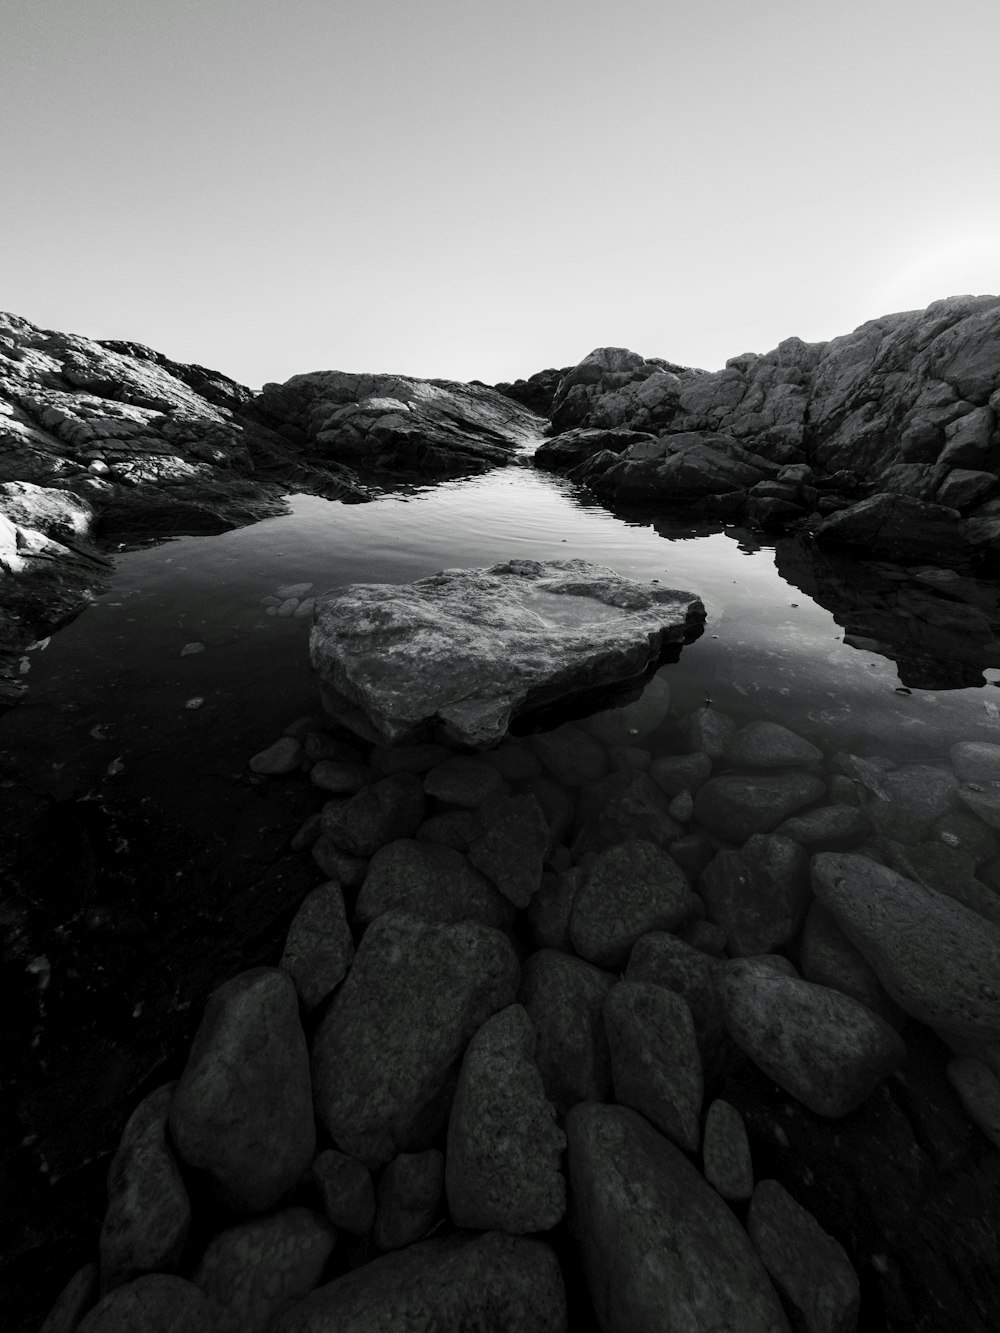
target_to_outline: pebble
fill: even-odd
[[[370,784],[374,776],[372,771],[358,761],[325,759],[314,763],[309,774],[312,784],[324,791],[335,794],[354,795]]]
[[[193,711],[201,708],[204,703],[204,696],[196,696],[187,700],[184,705],[185,709]]]
[[[289,598],[285,600],[276,608],[275,613],[279,618],[289,618],[295,615],[299,606],[299,601],[295,598]]]
[[[205,644],[197,641],[192,641],[183,646],[180,653],[181,657],[202,653],[206,651]]]
[[[294,612],[294,618],[303,618],[310,617],[314,614],[317,598],[309,598],[300,602]]]

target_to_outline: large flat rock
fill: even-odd
[[[309,646],[327,709],[361,735],[393,744],[435,732],[457,744],[481,749],[502,739],[514,715],[578,694],[637,679],[660,659],[667,645],[697,636],[706,611],[696,595],[630,579],[591,562],[514,560],[485,569],[448,570],[407,585],[357,584],[333,592],[320,603]]]

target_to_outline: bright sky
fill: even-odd
[[[0,306],[52,329],[142,341],[177,359],[202,362],[254,386],[302,371],[332,368],[499,380],[577,361],[596,345],[613,344],[711,369],[743,350],[765,351],[790,334],[818,341],[892,310],[921,307],[946,294],[1000,292],[999,5],[996,0],[687,0],[154,0],[5,0],[0,10]]]

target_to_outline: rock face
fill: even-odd
[[[520,559],[480,570],[450,570],[408,585],[352,585],[327,596],[319,605],[309,647],[328,711],[369,739],[398,743],[435,729],[457,744],[479,749],[501,740],[515,714],[579,693],[636,679],[660,659],[666,647],[698,634],[705,610],[696,596],[625,578],[611,570],[582,560],[541,562]]]

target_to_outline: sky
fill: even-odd
[[[1000,5],[994,0],[743,0],[488,0],[5,0],[0,9],[0,306],[49,329],[144,342],[175,359],[208,365],[252,386],[323,368],[499,381],[577,362],[595,346],[614,345],[713,370],[743,351],[766,351],[788,335],[823,341],[888,311],[920,308],[947,294],[1000,292],[1000,79]]]

